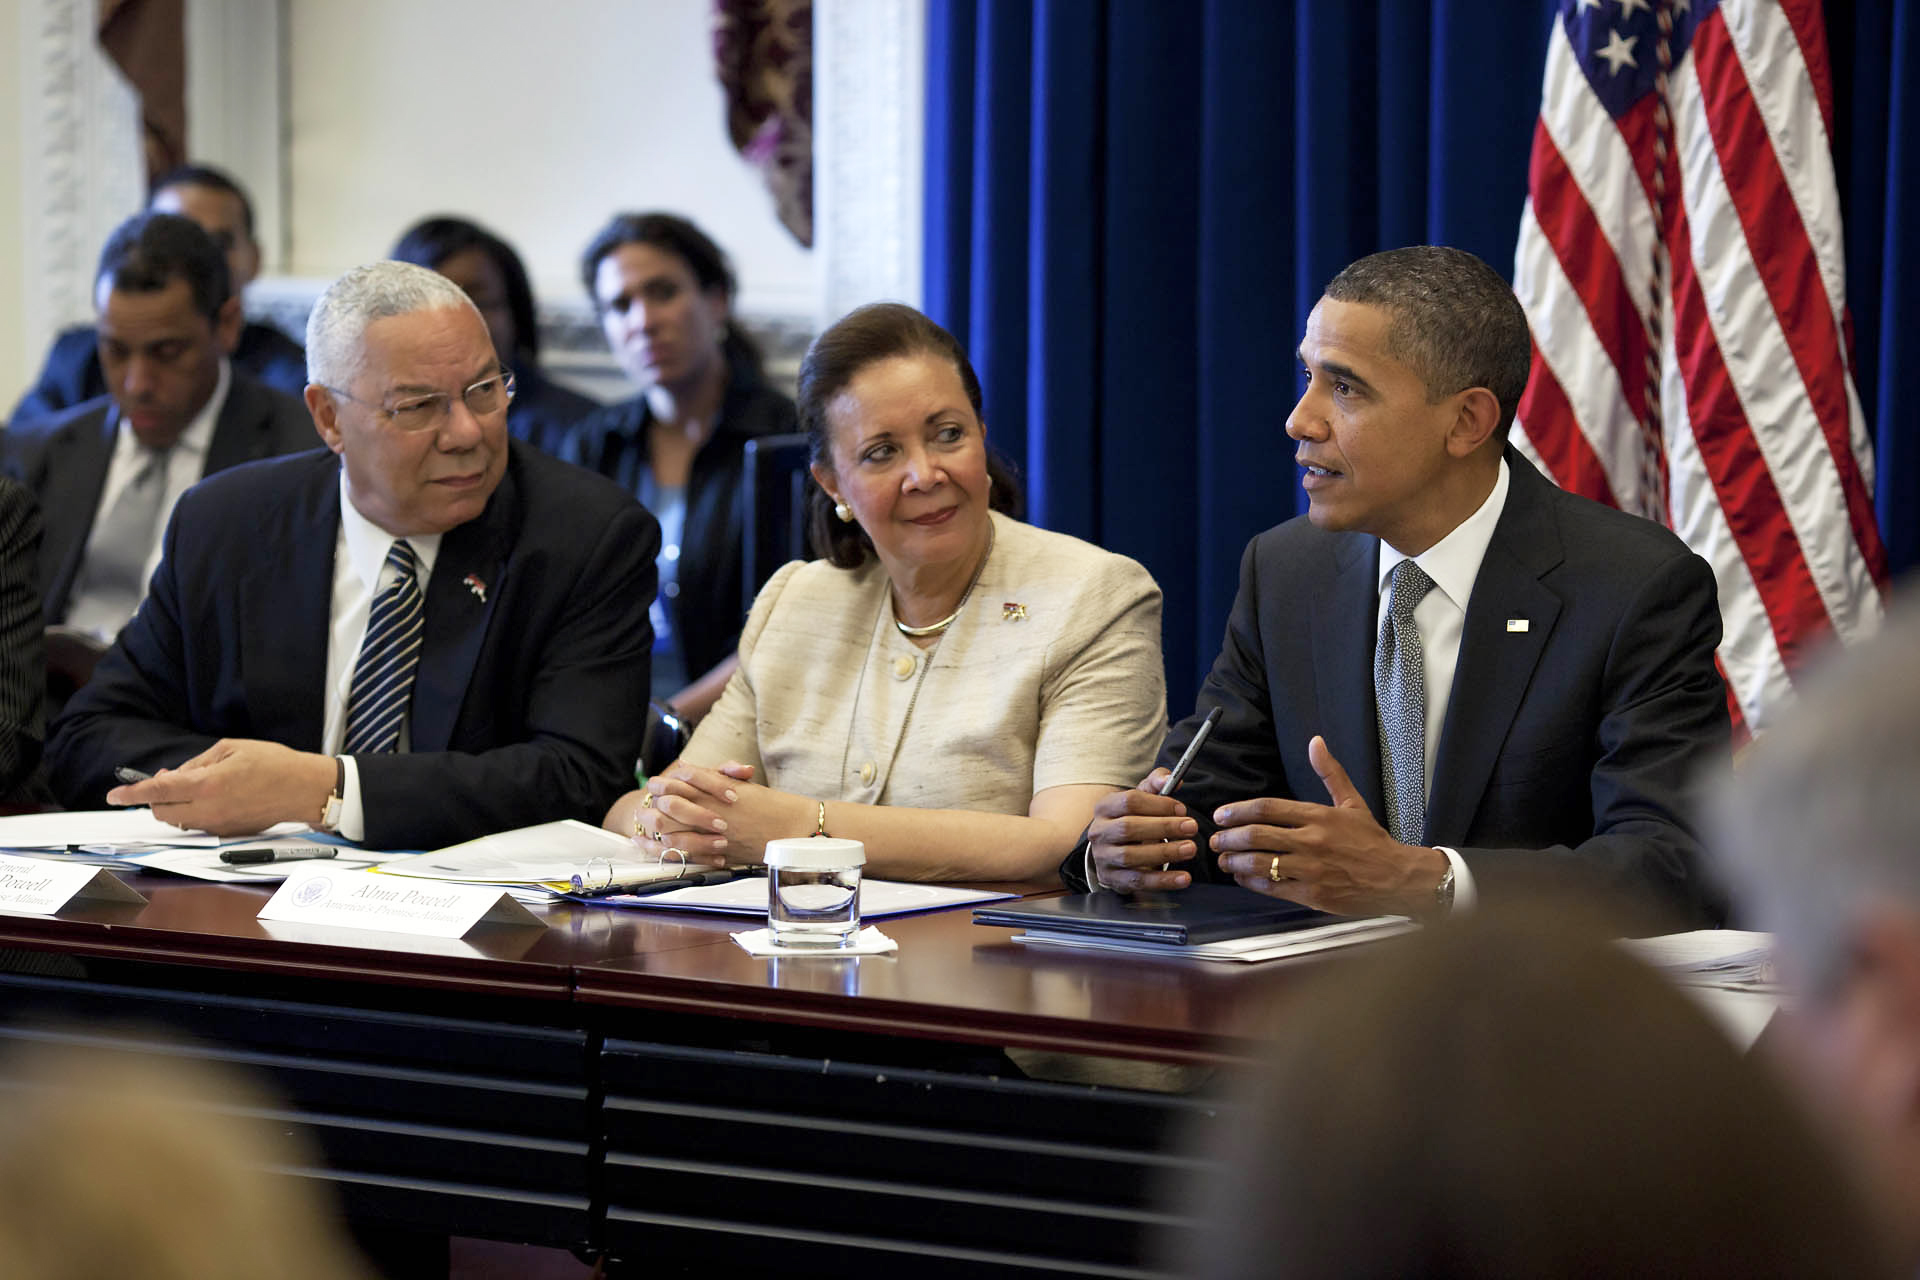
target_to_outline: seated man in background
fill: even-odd
[[[1200,693],[1195,714],[1170,732],[1160,760],[1175,760],[1212,707],[1224,712],[1175,797],[1158,795],[1164,772],[1099,802],[1086,846],[1061,867],[1064,878],[1120,889],[1183,889],[1197,874],[1343,914],[1432,913],[1468,903],[1489,871],[1578,875],[1695,921],[1716,914],[1697,872],[1697,841],[1686,814],[1690,779],[1729,744],[1726,692],[1713,660],[1722,629],[1711,568],[1661,526],[1560,491],[1507,442],[1531,361],[1527,318],[1508,285],[1487,264],[1460,250],[1424,245],[1369,256],[1341,271],[1311,314],[1298,352],[1307,388],[1286,422],[1309,499],[1309,513],[1258,536],[1247,548],[1222,650]]]
[[[163,175],[152,187],[146,209],[188,217],[205,229],[227,258],[231,293],[237,300],[258,273],[262,254],[254,237],[253,209],[247,195],[229,175],[208,166],[185,166]],[[16,425],[51,415],[104,395],[109,388],[92,327],[78,326],[59,334],[37,379],[15,407],[10,421]],[[262,383],[295,398],[302,394],[306,379],[304,351],[295,342],[273,326],[243,321],[227,341],[223,354],[230,354],[234,364]]]
[[[109,236],[96,271],[97,347],[111,393],[49,418],[12,424],[0,445],[4,468],[36,494],[47,520],[37,570],[45,619],[111,637],[132,616],[158,559],[166,516],[183,491],[204,476],[243,462],[316,446],[311,420],[298,400],[263,386],[233,364],[225,354],[241,321],[240,303],[230,288],[226,257],[196,222],[173,214],[144,213],[127,220]]]
[[[193,488],[176,507],[149,598],[58,721],[47,752],[53,789],[70,807],[148,803],[163,821],[218,833],[255,832],[281,820],[312,823],[380,848],[434,847],[513,827],[569,817],[595,821],[629,784],[646,708],[657,524],[613,484],[507,438],[511,381],[471,300],[444,276],[410,264],[383,262],[350,270],[323,294],[307,325],[313,379],[306,401],[327,448],[235,469]],[[159,776],[115,788],[115,768],[124,764]]]
[[[0,806],[27,801],[26,785],[40,761],[43,740],[46,675],[39,593],[35,580],[36,560],[41,539],[41,520],[32,495],[11,479],[0,475]]]
[[[1841,655],[1800,685],[1798,701],[1722,781],[1715,795],[1712,852],[1737,902],[1759,927],[1776,930],[1780,970],[1797,1001],[1770,1036],[1864,1178],[1896,1240],[1906,1275],[1920,1268],[1920,786],[1920,599],[1909,588],[1875,639]]]

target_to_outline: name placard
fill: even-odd
[[[25,914],[53,915],[71,904],[89,900],[143,905],[148,900],[108,870],[102,867],[0,854],[0,911]]]
[[[498,886],[460,884],[329,868],[304,868],[288,878],[259,912],[258,918],[459,939],[481,923],[544,927],[545,923]]]

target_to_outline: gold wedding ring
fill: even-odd
[[[1283,879],[1280,870],[1281,859],[1277,855],[1271,858],[1267,877],[1270,882],[1277,882]]]
[[[652,808],[654,804],[654,798],[650,790],[643,788],[643,798],[640,805],[640,809],[645,809]]]

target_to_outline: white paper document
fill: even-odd
[[[685,871],[679,864],[628,866],[638,857],[629,837],[573,820],[564,820],[503,832],[389,863],[383,861],[376,869],[379,873],[454,882],[511,886],[543,886],[563,890],[569,888],[572,876],[585,870],[590,862],[616,862],[629,883],[647,871],[657,871],[660,879],[671,879]]]
[[[1771,985],[1774,979],[1771,959],[1773,947],[1772,935],[1764,932],[1729,930],[1700,930],[1638,939],[1623,939],[1620,944],[1638,959],[1684,983],[1725,984],[1739,986]]]
[[[120,863],[216,882],[277,884],[302,868],[323,864],[340,869],[365,870],[377,865],[396,861],[391,853],[361,850],[348,845],[339,846],[334,856],[326,859],[280,861],[236,866],[221,861],[221,853],[237,844],[293,846],[319,843],[310,831],[302,834],[229,842],[219,847],[178,848],[140,852],[120,859]]]
[[[1051,947],[1226,962],[1249,963],[1290,958],[1394,936],[1417,928],[1417,923],[1405,917],[1391,916],[1345,920],[1312,928],[1187,945],[1082,936],[1053,931],[1030,930],[1013,935],[1012,941],[1031,946]]]
[[[220,838],[204,832],[182,830],[154,817],[149,808],[133,808],[98,811],[75,811],[0,817],[0,849],[64,849],[69,846],[212,846],[220,843]],[[306,830],[300,824],[283,824],[274,831]]]

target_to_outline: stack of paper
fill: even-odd
[[[498,833],[377,867],[381,873],[455,882],[496,885],[558,893],[571,890],[574,875],[584,875],[594,866],[628,884],[652,879],[671,880],[687,872],[679,863],[642,862],[629,837],[573,820],[563,820]]]
[[[1747,987],[1772,985],[1774,978],[1772,963],[1772,935],[1762,932],[1727,930],[1701,930],[1655,937],[1622,940],[1622,945],[1641,961],[1672,976],[1676,981],[1698,985]]]
[[[1054,931],[1029,931],[1012,936],[1014,941],[1032,946],[1054,947],[1229,962],[1248,963],[1300,956],[1389,937],[1419,927],[1407,917],[1390,916],[1339,920],[1332,923],[1280,933],[1261,934],[1188,945],[1180,945],[1078,935]]]

